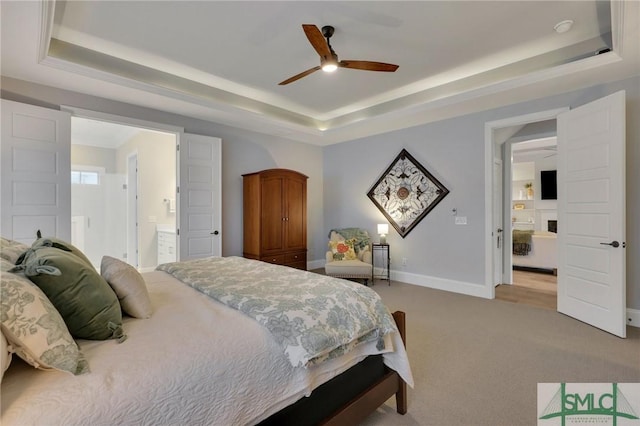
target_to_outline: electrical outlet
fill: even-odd
[[[407,266],[407,259],[408,258],[404,257],[402,259],[402,266]]]

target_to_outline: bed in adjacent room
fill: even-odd
[[[40,371],[15,356],[2,378],[2,425],[35,424],[205,424],[209,425],[294,424],[314,424],[329,419],[329,424],[347,424],[358,420],[396,394],[400,413],[406,412],[406,383],[414,385],[400,330],[404,328],[402,313],[394,313],[398,325],[374,292],[360,284],[243,258],[223,257],[161,265],[160,270],[143,274],[152,312],[149,318],[122,317],[122,329],[127,339],[123,341],[75,339],[91,371],[76,375],[57,370]],[[352,382],[354,387],[335,401],[325,399]],[[328,412],[314,412],[308,417],[310,407],[329,407]],[[294,297],[283,299],[266,290],[271,289],[277,294],[288,293]],[[3,292],[8,271],[3,262]],[[320,322],[330,325],[328,333],[319,326]],[[305,403],[317,397],[321,399],[305,407]]]

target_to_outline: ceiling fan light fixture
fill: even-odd
[[[329,73],[334,71],[337,70],[338,66],[333,62],[327,62],[322,65],[322,70]]]
[[[334,32],[334,28],[330,26],[324,26],[321,32],[316,25],[310,24],[303,24],[302,27],[307,38],[316,52],[320,57],[320,64],[285,80],[279,83],[279,85],[287,85],[321,69],[328,73],[333,72],[338,68],[346,68],[358,70],[392,72],[397,71],[398,65],[379,62],[355,60],[345,60],[339,61],[338,56],[332,48],[329,40]]]
[[[338,67],[337,59],[334,56],[333,58],[325,59],[321,61],[321,69],[325,72],[334,72]]]

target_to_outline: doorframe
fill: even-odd
[[[60,110],[71,114],[71,117],[84,118],[102,121],[156,131],[173,134],[175,135],[176,151],[184,133],[184,128],[167,124],[137,119],[130,117],[106,113],[65,105],[61,105]],[[177,151],[175,168],[176,178],[176,187],[180,186],[180,167],[179,169],[180,159],[179,152]],[[178,195],[176,192],[176,230],[179,225],[179,214],[180,208]],[[139,249],[136,255],[136,268],[140,267]],[[139,226],[140,218],[138,218],[138,225],[136,228],[138,232],[136,245],[139,246]]]
[[[493,158],[493,178],[494,176],[492,201],[494,209],[492,210],[493,220],[493,228],[498,235],[496,235],[497,239],[496,244],[491,246],[495,248],[494,253],[498,253],[498,258],[494,257],[493,266],[493,273],[492,278],[494,287],[504,282],[503,280],[504,274],[504,262],[502,254],[503,253],[502,246],[504,246],[504,238],[506,231],[504,227],[504,213],[502,207],[503,203],[504,185],[505,180],[503,179],[505,165],[503,158]],[[499,178],[501,182],[495,182],[496,174]],[[495,276],[499,274],[499,279]]]
[[[530,123],[555,119],[563,112],[569,111],[570,107],[563,107],[554,109],[541,111],[494,121],[486,122],[485,127],[485,238],[485,297],[491,299],[495,298],[494,274],[495,256],[493,248],[495,241],[493,230],[494,213],[493,208],[494,193],[493,178],[493,166],[496,150],[495,131],[501,128],[516,126],[522,126]],[[503,194],[510,190],[511,184],[507,182],[511,177],[511,169],[507,173],[504,166],[503,177]],[[510,232],[503,232],[502,259],[504,259],[504,249],[511,241]],[[502,229],[506,229],[504,222],[507,216],[503,213],[503,218]],[[502,197],[503,212],[506,210],[504,197]],[[504,141],[498,143],[504,144]]]
[[[139,184],[138,175],[138,154],[137,150],[127,155],[127,178],[126,182],[127,194],[126,212],[127,234],[127,262],[137,269],[140,263],[139,252],[139,219],[138,214],[139,210],[138,201]]]

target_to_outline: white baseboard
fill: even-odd
[[[307,270],[312,270],[317,269],[324,268],[325,264],[326,261],[323,259],[322,260],[318,260],[308,261],[307,264]]]
[[[479,297],[483,298],[487,298],[485,286],[471,283],[423,275],[415,274],[399,271],[391,270],[391,279],[396,281],[441,290]]]
[[[395,270],[390,271],[391,280],[394,280],[409,284],[447,291],[484,298],[488,298],[485,286],[476,284],[416,274],[409,273]],[[307,262],[307,270],[323,268],[325,264],[325,260],[316,260]],[[381,270],[375,273],[381,273]]]
[[[627,308],[626,313],[627,311],[627,324],[631,326],[638,327],[640,327],[640,310],[637,309]]]
[[[404,272],[401,271],[391,270],[391,279],[405,283],[446,291],[484,298],[488,298],[486,292],[486,287],[482,285],[459,281]],[[627,324],[634,327],[640,327],[640,309],[627,308],[626,312]],[[323,268],[325,264],[325,260],[315,260],[308,263],[308,270]]]

